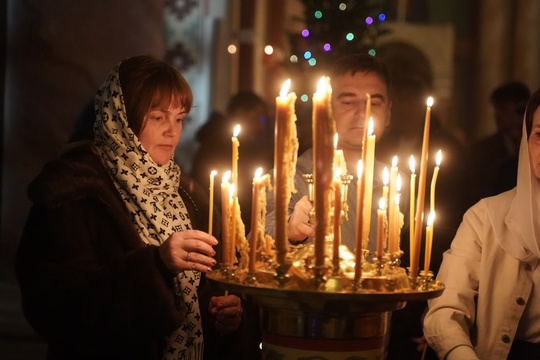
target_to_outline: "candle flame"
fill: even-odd
[[[385,199],[381,197],[379,201],[379,208],[380,210],[384,210],[386,207],[386,203]]]
[[[412,174],[416,173],[415,172],[415,160],[413,155],[411,155],[409,159],[409,167],[411,171]]]
[[[374,124],[373,117],[370,116],[368,123],[368,136],[372,136],[374,132]]]
[[[291,84],[291,79],[287,79],[282,86],[280,93],[280,97],[285,98],[286,98],[290,88]]]
[[[429,98],[428,96],[426,103],[428,108],[429,107],[431,108],[433,106],[434,100],[431,96]]]
[[[339,134],[335,133],[334,138],[334,149],[338,148],[337,147],[338,141],[338,135]]]
[[[238,137],[241,128],[239,124],[237,124],[234,128],[233,132],[233,136],[236,137]]]
[[[222,183],[225,183],[229,182],[231,176],[231,172],[229,169],[224,175],[222,178]]]
[[[340,167],[336,168],[336,169],[334,173],[334,177],[337,179],[340,179],[341,175],[341,168]]]
[[[398,157],[396,156],[394,156],[392,160],[392,167],[396,167],[398,163]]]
[[[435,211],[431,211],[428,217],[427,224],[427,226],[433,226],[434,221],[435,217]]]
[[[440,166],[442,159],[442,151],[439,149],[436,155],[436,166]]]
[[[383,172],[382,179],[383,177],[383,185],[386,186],[388,185],[389,181],[389,172],[387,167],[384,167]]]
[[[323,97],[325,92],[327,91],[328,83],[328,78],[324,76],[322,76],[319,81],[318,84],[317,88],[316,93],[315,95],[318,97]]]
[[[263,171],[262,167],[258,167],[255,172],[255,179],[259,180],[261,176]]]
[[[363,170],[363,164],[362,160],[359,160],[357,166],[357,176],[359,180],[362,176]]]
[[[401,191],[402,183],[402,182],[400,174],[397,175],[396,184],[396,191],[399,192]]]
[[[212,170],[210,174],[211,177],[214,177],[217,173],[217,171],[216,170]]]

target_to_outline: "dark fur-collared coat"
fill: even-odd
[[[159,256],[158,247],[145,245],[140,238],[114,185],[91,145],[87,143],[74,146],[59,159],[47,164],[40,175],[31,183],[28,193],[33,205],[27,220],[16,259],[16,273],[21,287],[23,311],[28,322],[48,343],[48,359],[160,359],[165,337],[183,323],[184,315],[181,299],[175,295],[172,274],[166,269]],[[213,291],[203,277],[199,291],[205,341],[206,359],[242,358],[242,331],[227,337],[214,333],[214,320],[208,313],[208,301]],[[182,175],[180,193],[188,209],[194,229],[206,229],[207,197],[195,190],[196,186]]]

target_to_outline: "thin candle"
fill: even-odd
[[[411,172],[410,183],[410,199],[409,222],[410,220],[409,229],[409,240],[410,246],[408,248],[413,249],[414,240],[415,240],[414,232],[415,226],[414,227],[415,205],[415,191],[416,181],[415,166],[416,168],[415,160],[413,155],[411,155],[409,161],[409,167]],[[410,258],[410,263],[412,263],[411,250],[409,254]]]
[[[388,194],[389,188],[388,190],[389,180],[389,171],[387,167],[385,166],[383,170],[382,177],[383,185],[383,189],[382,196],[384,199],[386,204],[387,202],[388,204]]]
[[[235,185],[231,183],[229,190],[229,195],[230,219],[229,224],[231,228],[230,233],[230,243],[229,245],[231,266],[235,265],[236,255],[236,241],[237,243],[236,234],[236,219],[237,203],[237,199],[235,195],[237,192]]]
[[[358,284],[361,278],[362,266],[362,244],[363,222],[362,216],[364,197],[364,187],[362,186],[363,170],[363,165],[362,160],[359,160],[357,167],[357,196],[356,219],[356,245],[355,258],[356,262],[355,267],[355,284]]]
[[[214,178],[218,171],[212,170],[210,174],[209,196],[209,210],[208,229],[208,233],[212,235],[213,225],[213,218],[214,198]]]
[[[420,169],[418,181],[418,191],[416,205],[415,228],[415,239],[414,248],[411,249],[411,278],[418,278],[419,262],[421,243],[423,219],[423,212],[425,197],[426,176],[428,156],[429,141],[431,108],[433,104],[433,98],[429,97],[426,103],[427,105],[425,119],[422,148],[420,163]]]
[[[365,154],[364,171],[363,169],[364,176],[363,183],[364,191],[363,220],[364,224],[362,230],[363,230],[362,237],[362,246],[366,248],[368,247],[368,240],[371,222],[371,212],[372,200],[373,184],[374,162],[374,158],[376,137],[374,134],[374,122],[372,117],[370,117],[368,123],[367,139],[365,144],[366,150]]]
[[[430,202],[430,212],[434,212],[435,210],[435,193],[436,183],[442,158],[442,153],[439,149],[436,155],[436,166],[435,166],[433,175],[431,183]]]
[[[376,255],[378,259],[382,259],[383,254],[384,250],[384,246],[386,235],[385,226],[384,228],[386,213],[386,201],[383,197],[379,201],[379,208],[377,212],[377,250]]]
[[[333,236],[333,260],[339,260],[339,247],[341,243],[341,223],[342,201],[342,191],[341,172],[341,168],[337,168],[334,177],[333,181],[334,199]]]
[[[260,215],[259,202],[259,197],[261,182],[262,169],[260,166],[256,171],[253,179],[252,196],[251,228],[250,246],[249,267],[249,272],[253,273],[255,270],[256,254],[257,242],[259,241],[260,235],[259,221]]]
[[[397,227],[395,209],[394,202],[396,194],[396,185],[398,170],[397,166],[398,162],[398,157],[394,156],[392,160],[392,165],[390,171],[389,194],[388,217],[389,228],[388,233],[388,252],[391,253],[397,251],[396,245],[398,240],[394,238],[397,231]]]
[[[230,252],[229,247],[230,243],[229,234],[230,209],[229,194],[230,183],[229,182],[231,172],[227,171],[222,178],[221,189],[222,220],[222,237],[221,241],[222,245],[222,262],[226,267],[230,266]]]
[[[425,258],[424,259],[424,274],[427,275],[429,271],[432,248],[433,236],[433,227],[435,216],[435,212],[430,212],[430,214],[427,221],[426,232]]]

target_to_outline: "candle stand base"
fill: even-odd
[[[445,288],[440,282],[432,281],[428,288],[415,290],[394,286],[391,291],[388,285],[390,279],[385,276],[363,276],[361,289],[355,289],[353,280],[338,276],[329,276],[324,287],[313,287],[314,283],[305,283],[306,289],[297,288],[298,283],[287,282],[287,288],[282,288],[266,270],[256,274],[257,284],[248,284],[240,276],[231,281],[217,271],[210,272],[207,276],[210,282],[231,293],[244,294],[260,307],[260,323],[263,335],[263,360],[275,359],[294,360],[313,358],[342,359],[360,358],[369,360],[384,359],[384,341],[387,331],[389,312],[404,308],[407,301],[424,300],[439,296]]]

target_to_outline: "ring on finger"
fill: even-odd
[[[194,263],[192,263],[191,266],[191,270],[195,270],[195,268],[196,264]]]
[[[192,253],[188,252],[187,251],[186,262],[190,262],[191,261],[190,256],[191,258],[191,254]]]

